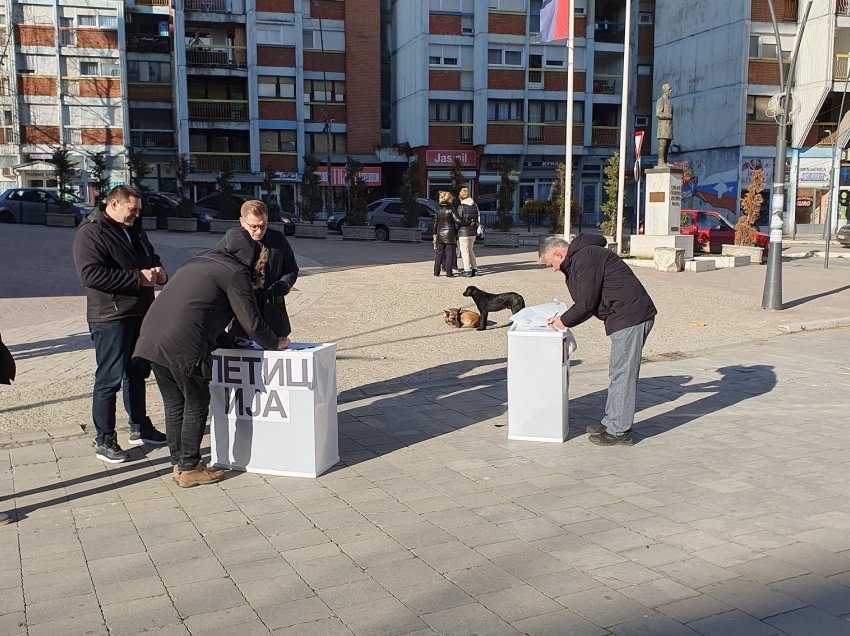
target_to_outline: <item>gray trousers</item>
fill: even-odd
[[[612,435],[620,435],[631,429],[634,420],[637,388],[641,363],[642,350],[654,323],[654,318],[637,325],[617,331],[610,335],[612,343],[609,367],[609,376],[610,382],[607,395],[605,415],[601,423],[605,426],[608,433]]]

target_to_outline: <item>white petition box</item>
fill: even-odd
[[[515,440],[563,442],[568,434],[568,406],[569,350],[568,332],[555,331],[545,327],[522,328],[514,323],[508,331],[507,382],[508,396],[508,438]]]
[[[317,477],[339,461],[338,442],[335,344],[305,344],[293,343],[289,349],[281,351],[265,351],[249,349],[220,349],[214,352],[213,377],[210,388],[212,420],[211,427],[212,464],[219,467],[243,471],[288,476]]]

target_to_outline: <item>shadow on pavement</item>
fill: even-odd
[[[783,303],[783,309],[787,309],[795,307],[820,298],[842,292],[850,289],[850,285],[846,285],[841,287],[817,294],[807,296],[788,302]]]
[[[40,340],[36,342],[8,345],[9,350],[13,353],[15,360],[31,359],[40,357],[79,351],[93,347],[89,333],[80,333],[65,337],[47,340]]]

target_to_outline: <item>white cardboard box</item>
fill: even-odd
[[[514,440],[541,441],[562,443],[568,435],[568,397],[569,363],[568,333],[557,331],[544,327],[521,329],[515,324],[508,330],[508,438]]]
[[[289,349],[281,351],[265,351],[249,349],[221,349],[214,352],[213,377],[210,388],[212,420],[211,429],[212,463],[216,466],[235,470],[285,476],[317,477],[339,461],[338,442],[335,344],[305,344],[293,343]]]

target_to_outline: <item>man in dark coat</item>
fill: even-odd
[[[605,238],[599,235],[580,234],[570,243],[553,235],[541,240],[539,251],[540,261],[552,269],[563,273],[574,304],[562,315],[549,319],[549,326],[557,329],[572,328],[594,316],[605,323],[606,334],[611,337],[612,344],[609,365],[609,385],[604,418],[601,423],[587,426],[590,442],[601,445],[632,445],[631,428],[634,420],[636,396],[643,347],[652,328],[657,310],[645,289],[629,267],[613,252],[607,249]]]
[[[0,337],[0,383],[5,384],[10,384],[15,379],[16,373],[16,364],[9,350]]]
[[[211,471],[202,460],[200,450],[209,408],[213,350],[219,347],[233,347],[235,336],[224,331],[235,317],[253,340],[266,349],[285,349],[289,344],[289,338],[276,336],[261,316],[254,295],[254,285],[260,285],[266,256],[261,257],[261,246],[244,229],[236,228],[227,232],[216,248],[186,262],[156,299],[144,320],[134,355],[150,362],[163,398],[167,436],[175,480],[181,488],[214,483],[222,479],[223,471]]]
[[[266,268],[263,287],[255,291],[257,303],[265,321],[279,337],[289,336],[292,330],[285,303],[285,297],[294,285],[298,277],[299,271],[293,251],[283,233],[268,227],[268,213],[266,205],[262,201],[250,200],[243,204],[240,213],[240,225],[250,234],[252,238],[268,248],[269,252],[268,264]],[[232,330],[235,335],[242,336],[246,335],[245,329],[240,324],[235,324]]]
[[[146,413],[145,380],[150,371],[145,366],[133,363],[131,359],[143,318],[154,299],[154,284],[165,284],[167,276],[138,219],[141,209],[141,197],[138,191],[128,186],[117,186],[108,193],[104,211],[94,213],[79,227],[73,243],[73,255],[78,276],[86,291],[88,324],[95,348],[96,362],[92,415],[96,431],[96,456],[103,461],[117,463],[126,461],[129,455],[118,445],[116,431],[116,393],[123,386],[123,399],[129,418],[130,445],[164,445],[166,440],[165,435],[155,429]]]

